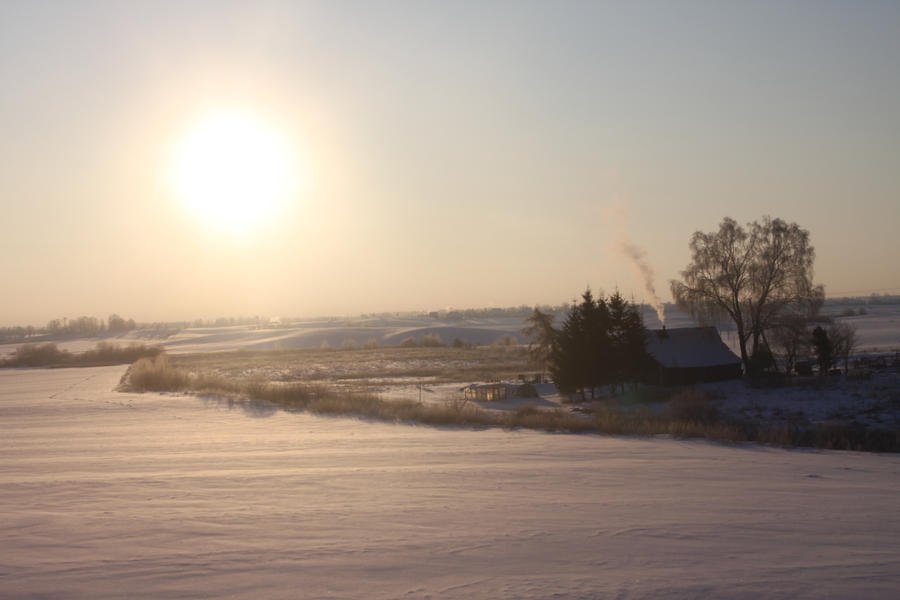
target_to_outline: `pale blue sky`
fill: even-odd
[[[833,296],[898,290],[900,283],[900,2],[127,2],[12,2],[0,4],[0,200],[2,208],[0,323],[38,323],[60,316],[123,314],[143,321],[227,315],[305,315],[559,302],[576,296],[586,285],[646,297],[641,280],[614,247],[622,235],[645,248],[661,296],[689,260],[688,239],[696,229],[713,230],[725,215],[745,222],[769,213],[809,228],[817,252],[817,278]],[[172,147],[211,106],[249,109],[290,136],[303,158],[309,183],[276,223],[241,239],[206,227],[184,211],[165,184]]]

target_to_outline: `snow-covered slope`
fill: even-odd
[[[900,587],[900,457],[600,436],[442,429],[313,416],[174,395],[112,393],[124,367],[0,372],[0,598],[648,598],[893,598]]]
[[[507,319],[500,323],[445,324],[426,317],[419,321],[405,320],[392,323],[368,324],[318,323],[278,329],[258,329],[244,326],[222,328],[188,329],[166,339],[161,342],[170,353],[195,352],[206,352],[241,349],[255,350],[266,349],[317,348],[324,346],[339,348],[347,344],[362,346],[368,343],[383,346],[396,346],[410,337],[420,341],[426,336],[438,336],[442,343],[449,344],[456,340],[483,345],[494,343],[505,335],[509,335],[524,343],[525,339],[521,332],[523,322],[517,319]]]
[[[80,339],[31,340],[36,343],[54,341],[60,348],[73,352],[82,352],[95,346],[100,339],[125,345],[133,342],[163,345],[169,353],[210,352],[244,349],[277,349],[333,347],[338,348],[346,344],[362,345],[373,343],[384,346],[398,345],[409,336],[420,340],[427,335],[437,335],[445,345],[457,340],[481,345],[492,344],[508,334],[524,344],[528,341],[522,333],[525,322],[517,317],[488,317],[458,321],[442,321],[425,315],[417,317],[339,320],[319,320],[293,323],[290,327],[264,329],[248,326],[189,328],[174,333],[169,331],[138,330],[119,335]],[[866,314],[838,318],[857,327],[857,351],[885,353],[900,350],[900,305],[860,306],[855,309],[866,309]],[[696,322],[686,314],[670,307],[666,314],[666,324],[669,330],[697,326]],[[738,355],[738,342],[732,326],[725,320],[718,327],[722,340]],[[655,313],[647,307],[643,313],[645,325],[651,330],[662,326]],[[0,344],[0,357],[12,355],[21,343]]]

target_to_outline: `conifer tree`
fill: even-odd
[[[640,312],[636,306],[627,302],[617,290],[607,301],[610,316],[609,335],[611,342],[611,349],[610,364],[612,371],[612,379],[611,384],[615,393],[617,387],[624,389],[625,382],[637,379],[647,363],[646,344],[646,332]]]
[[[834,348],[832,340],[830,339],[827,331],[818,325],[812,332],[812,345],[818,362],[820,374],[824,375],[828,373],[834,361]]]
[[[586,399],[588,389],[592,398],[597,387],[609,384],[614,392],[627,381],[636,379],[646,361],[645,342],[645,331],[640,313],[634,305],[630,304],[617,292],[607,300],[601,296],[595,300],[589,288],[583,295],[581,303],[573,305],[560,329],[554,334],[550,358],[550,370],[558,389],[565,394],[580,392],[582,399]]]

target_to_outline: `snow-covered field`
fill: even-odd
[[[338,320],[312,320],[275,328],[259,328],[252,326],[211,327],[166,331],[139,330],[100,338],[119,344],[139,343],[163,345],[170,354],[240,350],[287,349],[376,345],[393,346],[410,337],[420,340],[426,336],[438,336],[444,344],[451,344],[455,340],[481,345],[493,344],[507,335],[523,343],[528,342],[522,334],[523,320],[517,317],[489,317],[461,320],[442,320],[423,315],[416,317],[378,318]],[[891,353],[900,351],[900,305],[865,305],[829,306],[824,312],[857,328],[857,352],[874,353]],[[41,340],[32,340],[35,344],[51,340],[61,348],[73,352],[82,352],[94,347],[99,338]],[[670,306],[665,314],[668,328],[693,327],[697,324],[692,318]],[[732,326],[726,321],[718,325],[722,339],[738,354],[738,343]],[[661,324],[654,311],[644,306],[643,316],[645,324],[650,329],[660,328]],[[13,354],[22,343],[0,344],[0,358]],[[842,310],[864,311],[866,313],[843,317],[839,316]]]
[[[900,586],[900,457],[860,453],[776,449],[756,446],[524,432],[454,430],[321,417],[179,395],[123,394],[112,391],[125,367],[0,371],[0,598],[695,598],[894,598]]]
[[[826,421],[852,423],[878,428],[887,429],[900,427],[900,374],[895,370],[875,373],[862,381],[831,376],[824,381],[816,377],[797,378],[793,385],[785,387],[752,387],[742,380],[700,384],[695,387],[705,390],[712,396],[724,416],[740,420],[761,423],[797,426],[803,428]]]
[[[525,339],[521,332],[523,319],[513,317],[487,318],[457,322],[443,322],[427,316],[417,318],[375,319],[348,321],[312,321],[294,324],[290,327],[264,328],[245,326],[190,328],[178,331],[138,330],[99,338],[59,339],[37,339],[33,343],[52,341],[61,349],[77,353],[92,349],[100,339],[123,345],[134,343],[163,346],[169,354],[247,350],[338,348],[349,346],[361,347],[367,344],[382,346],[396,346],[409,337],[420,340],[427,336],[436,336],[445,344],[452,344],[454,340],[479,345],[490,345],[507,336],[524,343]],[[0,358],[12,355],[21,343],[0,344]]]

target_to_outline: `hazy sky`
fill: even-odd
[[[0,286],[0,324],[44,324],[49,318],[117,313],[142,321],[242,315],[299,316],[561,302],[577,296],[585,286],[647,298],[638,273],[616,248],[623,238],[645,248],[661,296],[689,261],[688,240],[695,230],[713,231],[725,215],[744,223],[770,213],[808,228],[817,251],[816,274],[830,296],[900,291],[900,6],[899,2],[486,2],[11,2],[0,3]],[[239,234],[215,227],[187,209],[171,187],[172,155],[189,130],[214,110],[244,110],[290,141],[300,183],[276,219]]]

